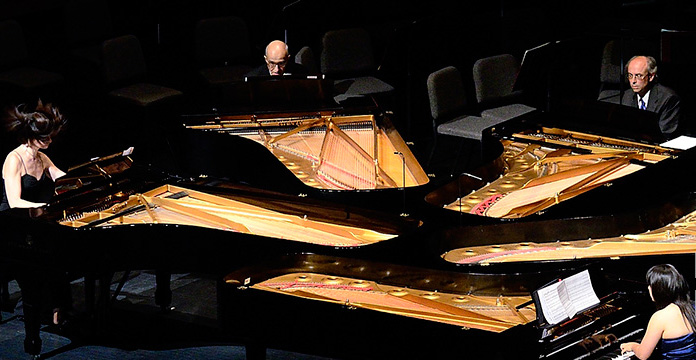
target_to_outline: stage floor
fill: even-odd
[[[41,359],[139,360],[144,359],[246,359],[246,352],[243,339],[229,337],[219,327],[216,321],[216,304],[215,281],[192,274],[172,274],[172,311],[164,314],[154,303],[155,275],[148,272],[131,273],[128,281],[112,306],[107,326],[97,334],[88,330],[84,309],[84,281],[81,277],[71,283],[76,315],[71,326],[63,330],[51,325],[42,325],[41,338],[43,343]],[[0,324],[0,360],[31,359],[23,350],[24,330],[21,294],[16,282],[12,281],[10,285],[10,303],[2,309],[2,320]],[[326,358],[274,349],[267,349],[266,358],[271,360],[310,359],[322,360]],[[111,290],[115,290],[122,273],[116,273]]]

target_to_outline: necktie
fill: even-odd
[[[640,103],[639,107],[641,110],[645,110],[646,108],[646,107],[645,103],[643,99],[640,99]]]

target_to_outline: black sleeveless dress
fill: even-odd
[[[21,198],[27,201],[42,203],[46,203],[50,201],[55,191],[55,184],[48,171],[48,169],[45,169],[40,179],[37,179],[33,176],[26,173],[26,166],[25,168],[25,173],[21,178]],[[2,199],[0,203],[0,212],[10,208],[5,191],[4,180],[0,178],[0,192],[2,192]]]

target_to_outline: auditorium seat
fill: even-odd
[[[140,107],[148,107],[162,102],[175,100],[183,95],[181,91],[161,85],[148,82],[146,61],[138,38],[133,35],[125,35],[103,41],[101,49],[103,64],[103,74],[108,93],[108,97],[113,100]]]
[[[302,65],[306,68],[309,74],[318,74],[320,73],[319,69],[314,51],[308,46],[304,46],[299,50],[295,56],[295,63]]]
[[[327,31],[322,38],[322,48],[320,56],[320,71],[329,78],[334,79],[336,91],[340,94],[335,98],[339,103],[354,97],[371,96],[392,93],[395,87],[377,77],[377,69],[371,37],[368,31],[363,28],[349,28]]]
[[[488,131],[499,122],[494,119],[471,115],[471,111],[468,105],[465,88],[460,71],[455,66],[448,66],[429,74],[427,78],[427,86],[433,129],[433,144],[427,164],[430,165],[437,143],[437,136],[442,135],[453,136],[461,139],[460,147],[453,166],[456,166],[465,142],[481,146],[483,142],[484,133]],[[476,148],[469,148],[472,152]]]
[[[111,130],[123,130],[119,139],[123,141],[122,146],[144,145],[149,146],[155,146],[155,140],[159,140],[163,137],[160,131],[179,125],[172,122],[177,119],[184,99],[182,91],[152,81],[148,76],[146,61],[140,42],[135,35],[125,35],[106,40],[102,44],[103,75],[105,91],[106,114],[114,120],[108,125]]]
[[[473,76],[477,102],[482,118],[487,119],[493,122],[503,122],[535,111],[535,108],[529,106],[522,103],[524,94],[520,91],[513,91],[516,78],[519,71],[519,64],[513,55],[509,54],[501,54],[478,59],[474,64],[473,69]]]
[[[600,85],[598,97],[599,101],[614,103],[620,103],[620,96],[622,81],[623,81],[622,77],[620,52],[617,47],[617,41],[611,40],[606,43],[603,49],[600,70]]]

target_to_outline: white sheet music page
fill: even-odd
[[[696,146],[696,138],[682,135],[676,138],[663,143],[659,146],[682,150],[687,150],[695,146]]]
[[[586,309],[599,303],[599,300],[593,288],[588,270],[585,270],[577,274],[571,276],[565,279],[566,287],[568,291],[568,296],[575,309],[574,313],[568,316],[570,317],[574,316],[576,312]]]
[[[542,312],[545,318],[548,323],[554,325],[568,318],[571,318],[581,311],[599,303],[599,300],[593,288],[588,269],[536,291]]]
[[[562,321],[568,317],[567,311],[559,295],[559,288],[563,282],[556,282],[556,283],[540,289],[537,292],[542,312],[546,321],[550,324],[556,324]]]

